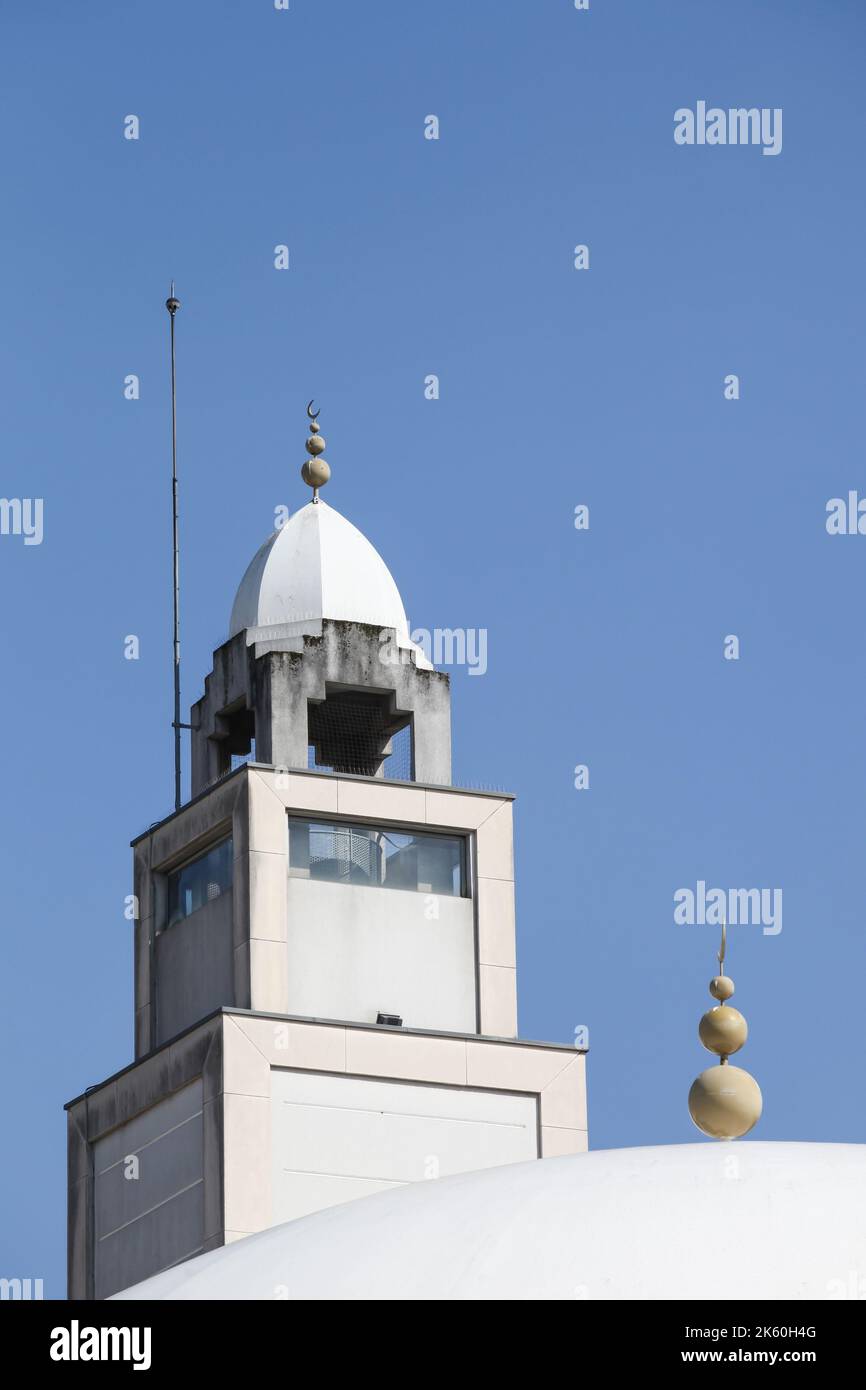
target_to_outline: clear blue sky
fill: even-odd
[[[0,1275],[44,1278],[49,1297],[65,1289],[65,1101],[132,1060],[130,838],[172,810],[167,294],[172,275],[179,295],[184,708],[199,695],[243,568],[272,525],[274,505],[301,506],[305,401],[317,397],[333,473],[327,499],[367,533],[394,571],[414,626],[487,628],[489,673],[453,675],[455,781],[516,792],[521,1034],[565,1042],[588,1025],[592,1147],[698,1141],[685,1107],[689,1083],[709,1061],[695,1036],[717,945],[715,928],[673,924],[673,892],[687,885],[782,888],[783,932],[731,929],[730,967],[752,1032],[742,1060],[765,1091],[759,1138],[866,1141],[862,1083],[864,943],[864,538],[826,535],[826,500],[866,486],[864,455],[864,7],[856,0],[619,0],[506,2],[297,0],[282,14],[270,2],[35,5],[6,0],[0,28],[3,171],[2,496],[44,498],[44,543],[0,536],[2,683],[2,1060],[5,1108]],[[673,112],[697,104],[783,108],[783,149],[675,146]],[[574,244],[590,245],[590,271],[572,269]],[[741,400],[723,399],[725,374],[740,375]],[[590,790],[573,790],[574,764],[590,766]],[[290,271],[273,269],[275,244],[290,245]],[[573,529],[576,504],[591,506],[589,532]],[[140,636],[141,660],[123,659],[125,635]],[[141,400],[124,400],[126,374],[140,375]],[[440,375],[441,399],[424,400],[427,374]],[[741,641],[739,662],[722,659],[728,633]],[[139,115],[140,140],[122,138],[126,115]],[[428,114],[442,122],[438,143],[422,138]]]

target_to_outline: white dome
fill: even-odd
[[[850,1280],[866,1267],[866,1145],[751,1142],[608,1150],[505,1166],[407,1186],[344,1204],[245,1238],[163,1272],[115,1297],[135,1299],[425,1299],[825,1299],[851,1297]]]
[[[230,620],[230,638],[243,631],[269,629],[320,623],[322,619],[350,621],[395,630],[399,645],[414,648],[418,665],[429,666],[420,650],[410,642],[407,618],[396,583],[378,552],[355,526],[320,499],[293,514],[281,529],[271,534],[252,559],[237,591]]]

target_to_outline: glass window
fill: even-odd
[[[463,837],[409,832],[389,828],[289,818],[290,851],[289,870],[291,876],[335,882],[391,888],[450,896],[466,896],[465,843]]]
[[[169,927],[188,917],[197,910],[230,889],[232,884],[232,839],[228,838],[201,856],[168,875],[168,916],[167,923]]]

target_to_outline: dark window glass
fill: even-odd
[[[335,882],[391,888],[450,896],[466,896],[465,843],[463,837],[406,832],[390,828],[289,819],[290,848],[289,871],[292,876]]]
[[[201,856],[168,875],[168,927],[184,919],[200,908],[230,889],[232,884],[232,839],[228,838]]]

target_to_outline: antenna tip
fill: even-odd
[[[166,307],[172,317],[180,306],[180,301],[175,298],[175,282],[172,280],[171,284],[170,295],[166,302]]]

